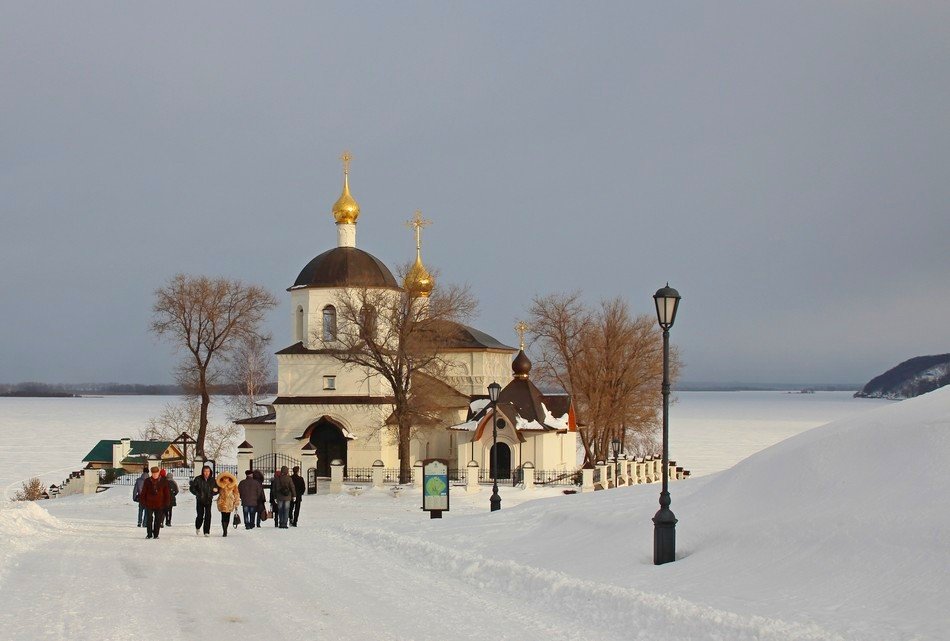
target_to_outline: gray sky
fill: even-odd
[[[277,349],[291,342],[285,289],[309,260],[337,242],[330,209],[341,188],[340,151],[353,151],[351,190],[361,205],[357,244],[393,267],[413,256],[413,237],[402,223],[419,207],[435,224],[424,232],[424,257],[445,282],[469,282],[482,303],[478,327],[509,343],[517,340],[511,327],[536,294],[581,289],[590,301],[621,295],[638,311],[653,314],[651,295],[668,280],[685,297],[671,337],[683,350],[688,381],[860,382],[913,355],[950,351],[950,2],[727,2],[694,3],[201,3],[0,3],[0,380],[169,382],[174,355],[147,333],[153,291],[176,272],[234,277],[266,285],[282,299],[271,323]]]

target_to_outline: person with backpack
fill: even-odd
[[[288,466],[283,466],[280,471],[280,475],[276,479],[276,487],[272,487],[272,500],[276,499],[278,506],[278,527],[282,529],[288,529],[288,519],[291,502],[295,499],[296,495],[294,483],[290,476]]]
[[[291,478],[295,489],[295,497],[291,504],[290,519],[290,525],[297,528],[302,498],[306,490],[306,483],[300,474],[300,466],[294,466]]]
[[[215,495],[219,493],[219,488],[212,476],[212,470],[210,466],[204,465],[199,476],[194,477],[189,486],[190,493],[196,497],[196,536],[201,535],[203,529],[205,538],[210,536],[211,518],[211,507]]]
[[[145,523],[145,508],[140,501],[140,496],[143,483],[148,478],[149,474],[148,468],[143,466],[142,474],[135,482],[133,489],[132,498],[138,507],[137,527],[142,527]]]
[[[166,468],[161,468],[160,477],[165,478],[168,484],[170,493],[170,501],[165,511],[165,527],[171,526],[172,513],[173,507],[177,506],[177,495],[180,490],[178,485],[173,476],[168,474]]]
[[[140,504],[144,506],[146,511],[146,517],[147,539],[158,539],[160,531],[164,518],[164,508],[170,501],[170,496],[168,484],[164,478],[160,476],[160,471],[157,466],[151,468],[151,475],[144,480],[139,497]]]

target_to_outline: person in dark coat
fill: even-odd
[[[271,511],[275,527],[279,527],[278,508],[278,502],[276,493],[276,489],[278,485],[281,474],[281,470],[275,470],[274,476],[272,477],[270,485],[270,501]]]
[[[265,492],[263,488],[264,482],[265,481],[263,473],[259,470],[254,470],[252,476],[261,486],[260,495],[257,504],[256,523],[256,527],[261,527],[262,516],[265,514],[267,501]]]
[[[137,526],[140,527],[144,526],[145,514],[145,509],[140,501],[140,495],[143,482],[149,477],[149,472],[147,467],[144,467],[141,475],[136,481],[134,485],[132,497],[133,501],[138,504]]]
[[[245,529],[253,529],[259,522],[257,513],[258,507],[263,491],[262,485],[255,479],[252,470],[245,471],[245,479],[238,484],[238,490],[243,511]]]
[[[140,494],[139,500],[146,510],[146,517],[147,539],[158,539],[163,520],[165,507],[170,501],[170,493],[166,480],[160,476],[160,471],[158,467],[152,467],[150,476],[144,480]]]
[[[295,497],[291,505],[290,520],[290,525],[297,528],[302,498],[306,490],[306,483],[300,474],[300,470],[299,466],[294,466],[291,478],[293,482],[295,491]]]
[[[167,474],[167,470],[162,467],[160,474],[161,477],[165,479],[169,487],[170,497],[170,501],[165,511],[165,526],[171,526],[172,510],[177,504],[177,495],[180,490],[178,485],[173,476]]]
[[[189,490],[196,498],[196,536],[201,534],[203,526],[204,537],[210,536],[211,520],[211,509],[214,498],[219,491],[210,466],[204,465],[199,476],[195,477],[190,483]]]
[[[276,488],[272,487],[272,501],[275,497],[278,505],[279,523],[278,527],[284,529],[288,529],[288,519],[291,502],[295,499],[296,495],[294,484],[290,476],[288,466],[283,466],[280,471],[280,476],[276,478]]]

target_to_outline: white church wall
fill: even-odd
[[[245,434],[244,439],[253,446],[253,457],[255,458],[264,454],[274,453],[275,437],[275,425],[255,425],[244,425]]]
[[[387,467],[398,467],[398,452],[389,428],[381,426],[392,410],[392,405],[356,404],[351,405],[331,404],[303,404],[299,405],[282,405],[277,407],[276,451],[300,459],[300,448],[305,445],[306,441],[297,440],[311,424],[326,416],[343,425],[355,438],[347,442],[347,465],[351,467],[370,467],[375,459],[381,459]]]
[[[461,392],[470,396],[487,396],[487,388],[490,383],[497,382],[504,387],[512,379],[511,364],[512,354],[505,352],[499,352],[483,350],[474,350],[470,351],[454,351],[444,354],[449,364],[449,370],[446,374],[446,381]]]
[[[283,354],[277,356],[278,368],[278,396],[388,396],[392,394],[392,389],[382,377],[374,375],[367,378],[362,369],[344,365],[331,356],[322,354]],[[334,376],[334,389],[326,389],[324,376]]]

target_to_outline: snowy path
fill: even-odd
[[[93,497],[76,497],[45,504],[58,519],[49,535],[10,565],[0,583],[5,598],[0,603],[0,630],[13,639],[140,639],[143,631],[160,631],[162,639],[219,638],[226,633],[273,639],[309,638],[351,640],[380,639],[404,640],[434,638],[455,639],[582,640],[609,637],[626,639],[679,638],[835,640],[841,638],[817,627],[730,613],[674,597],[581,578],[506,559],[502,552],[496,561],[482,551],[435,542],[425,532],[431,525],[443,530],[448,523],[429,523],[421,513],[407,515],[405,501],[395,501],[384,493],[361,497],[370,502],[362,513],[343,497],[325,497],[306,503],[300,529],[278,530],[268,523],[258,531],[232,530],[224,540],[217,525],[211,538],[196,537],[192,528],[193,501],[187,496],[175,514],[175,526],[163,530],[160,541],[145,540],[144,530],[132,526],[135,507],[116,490]],[[405,530],[410,518],[419,520],[418,531]]]
[[[8,638],[71,638],[142,639],[142,631],[160,631],[163,639],[219,638],[230,633],[273,639],[312,637],[331,639],[423,639],[440,630],[438,636],[459,639],[589,639],[586,623],[564,618],[551,611],[536,613],[524,610],[507,594],[485,589],[456,577],[339,536],[327,528],[301,528],[281,531],[267,525],[259,531],[233,530],[225,540],[216,527],[211,538],[197,537],[185,518],[193,512],[189,504],[176,513],[178,524],[163,531],[159,541],[144,540],[144,530],[113,520],[70,519],[60,535],[23,557],[4,580],[0,628]]]

